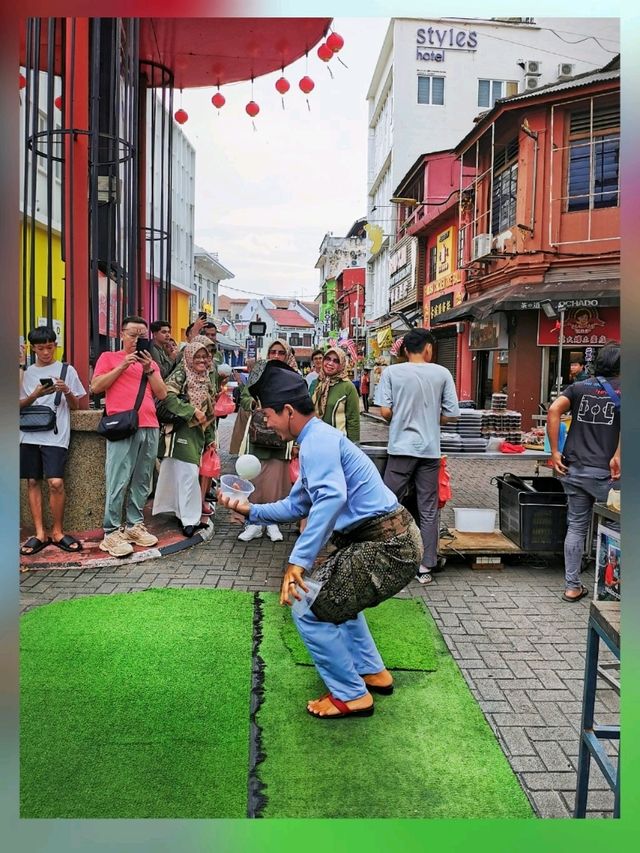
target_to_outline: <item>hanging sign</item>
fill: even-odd
[[[431,300],[429,301],[429,325],[436,320],[444,313],[454,307],[454,297],[453,293],[448,293]]]
[[[586,346],[601,346],[610,340],[620,341],[620,317],[618,308],[575,307],[567,310],[565,314],[564,326],[563,345]],[[560,318],[547,318],[543,311],[539,311],[537,342],[538,346],[558,346],[559,342],[560,324]]]

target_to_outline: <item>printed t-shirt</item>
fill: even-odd
[[[110,415],[133,409],[139,389],[142,376],[142,364],[131,364],[105,392],[105,411]],[[159,424],[156,414],[153,394],[149,383],[147,382],[142,402],[138,411],[138,417],[139,427],[159,428]],[[122,350],[117,352],[105,352],[100,355],[95,366],[94,377],[109,373],[123,362],[127,354]],[[159,373],[159,368],[156,362],[152,361],[153,366]]]

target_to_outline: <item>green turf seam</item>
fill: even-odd
[[[262,627],[263,611],[260,595],[257,591],[253,596],[253,632],[250,704],[249,760],[247,809],[247,817],[252,818],[260,818],[267,802],[264,784],[259,777],[257,767],[267,757],[263,751],[262,734],[262,728],[257,722],[257,714],[264,700],[264,681],[265,663],[259,653],[263,635]]]

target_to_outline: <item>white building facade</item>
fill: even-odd
[[[384,234],[380,250],[367,259],[366,315],[373,336],[381,325],[389,325],[389,249],[395,240],[396,207],[390,200],[395,189],[420,154],[451,149],[472,129],[475,116],[491,108],[497,100],[600,67],[619,52],[620,35],[618,18],[544,18],[478,19],[444,18],[433,19],[391,18],[367,95],[369,112],[367,175],[367,222],[379,226]]]

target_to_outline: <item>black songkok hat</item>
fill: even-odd
[[[248,390],[253,397],[259,399],[260,405],[264,408],[278,408],[287,403],[294,404],[309,398],[308,386],[303,376],[286,363],[274,360],[259,361],[252,371],[247,383]]]

